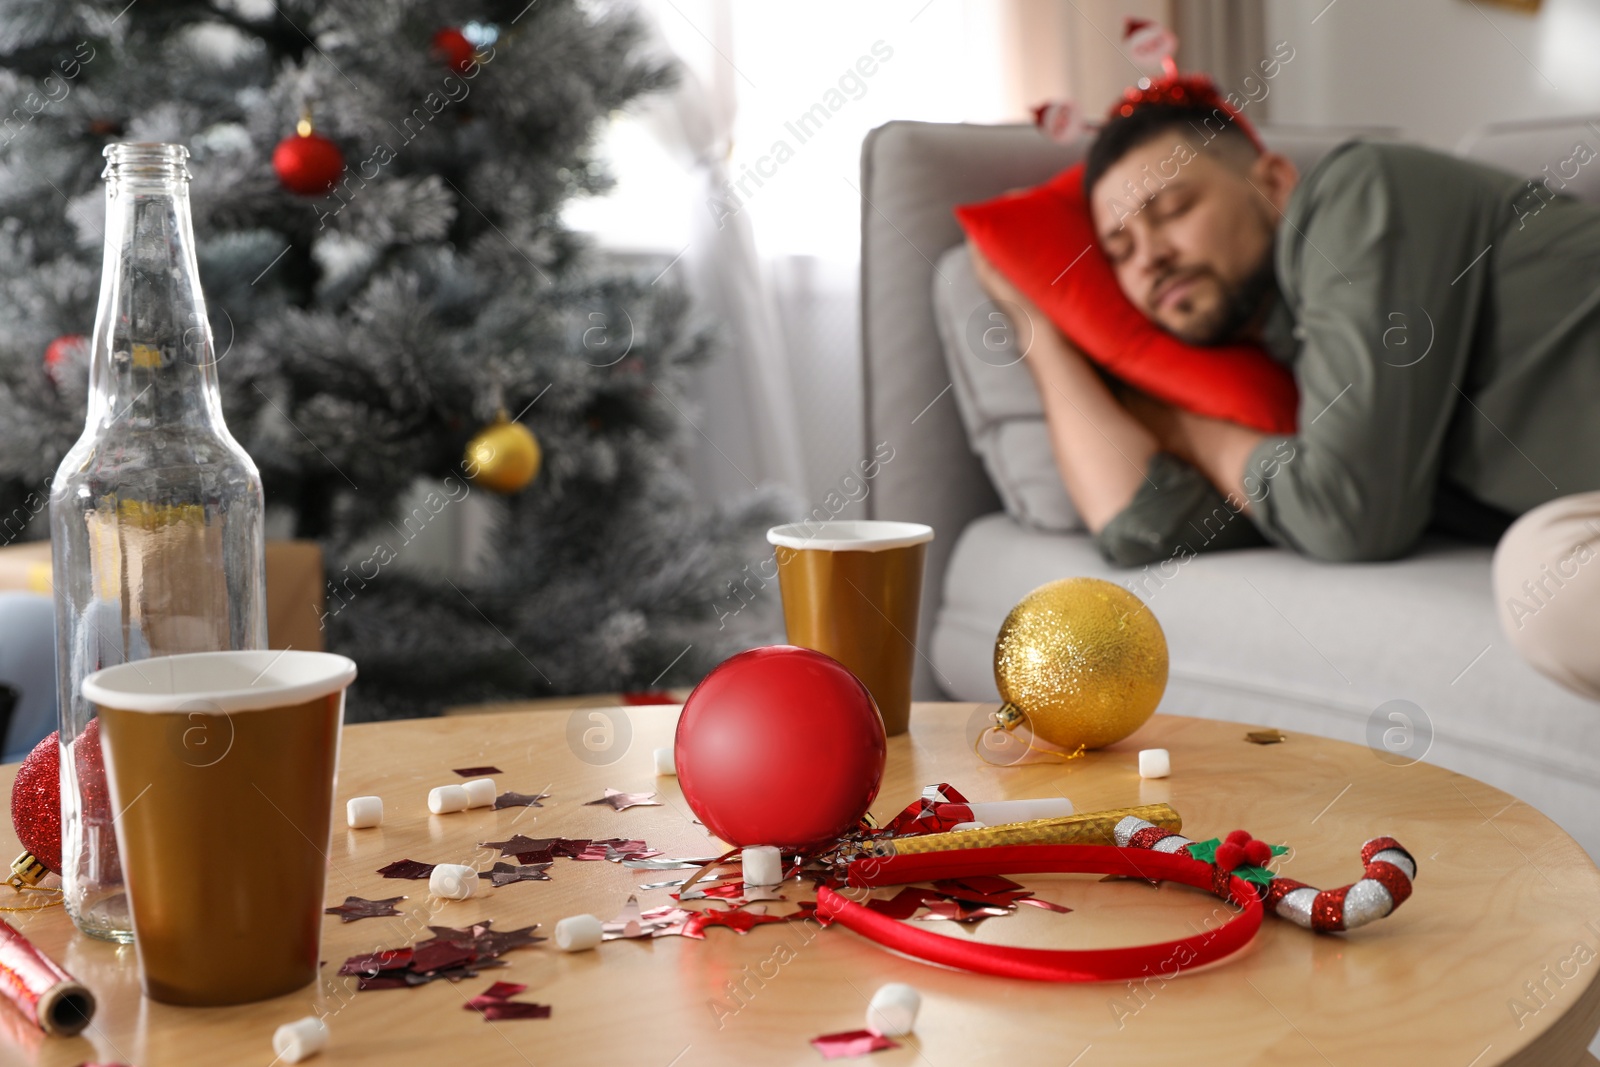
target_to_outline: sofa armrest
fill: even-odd
[[[869,453],[882,442],[893,448],[893,459],[883,465],[865,502],[867,517],[928,523],[936,532],[927,555],[918,645],[926,654],[940,600],[946,562],[958,536],[973,518],[1000,509],[1000,502],[977,456],[972,452],[955,405],[935,323],[932,295],[938,257],[964,237],[950,210],[957,204],[987,198],[1014,187],[1038,183],[1079,158],[1080,149],[1050,143],[1030,125],[985,126],[895,121],[873,130],[864,141],[862,155],[861,329],[864,372],[865,447]],[[917,657],[916,699],[939,697],[930,659],[924,654]]]

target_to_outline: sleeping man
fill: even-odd
[[[1098,241],[1128,299],[1160,328],[1193,345],[1254,340],[1292,368],[1300,391],[1298,431],[1279,437],[1186,412],[1107,383],[1020,292],[975,252],[975,265],[986,290],[1034,319],[1027,363],[1036,380],[1065,486],[1108,561],[1132,566],[1199,551],[1269,542],[1327,561],[1385,560],[1405,555],[1429,529],[1498,545],[1497,601],[1511,641],[1540,668],[1572,687],[1600,699],[1600,576],[1600,535],[1600,403],[1600,210],[1506,173],[1413,146],[1353,142],[1337,148],[1304,177],[1286,157],[1263,149],[1241,119],[1213,103],[1156,99],[1123,106],[1100,131],[1088,154],[1084,182]]]

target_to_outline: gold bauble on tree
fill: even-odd
[[[1104,747],[1130,735],[1150,718],[1165,691],[1168,675],[1168,649],[1162,629],[1149,608],[1131,592],[1106,580],[1070,577],[1043,585],[1026,595],[1008,614],[997,636],[994,655],[995,679],[1003,704],[995,720],[1008,731],[1026,723],[1036,737],[1067,749]]]
[[[492,491],[504,494],[515,493],[526,487],[537,475],[541,462],[541,450],[535,437],[525,425],[507,419],[503,411],[495,422],[478,433],[467,445],[463,466],[471,481]]]

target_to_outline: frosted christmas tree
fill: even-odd
[[[58,3],[8,0],[0,15],[0,309],[0,541],[44,536],[49,479],[85,421],[87,334],[100,281],[103,147],[114,141],[170,141],[188,146],[194,222],[228,425],[262,470],[271,530],[321,541],[328,561],[327,646],[359,661],[351,718],[425,714],[451,703],[691,683],[732,650],[781,638],[775,590],[751,610],[727,611],[735,585],[771,554],[762,532],[799,509],[771,490],[714,510],[700,507],[675,458],[686,424],[688,375],[715,339],[694,325],[688,301],[654,262],[631,272],[591,251],[560,223],[563,203],[608,187],[593,147],[601,119],[671,81],[672,71],[628,9],[560,0],[462,5],[389,0]],[[496,499],[488,561],[464,575],[432,577],[403,565],[413,539],[472,494]],[[485,432],[492,446],[467,453]]]

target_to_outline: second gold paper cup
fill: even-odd
[[[877,704],[887,735],[894,736],[908,730],[926,542],[933,540],[934,530],[925,524],[877,520],[836,520],[794,523],[770,528],[766,537],[775,548],[788,643],[822,652],[848,667],[867,687]]]

